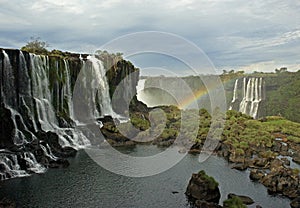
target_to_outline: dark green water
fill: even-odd
[[[222,196],[221,202],[225,199],[228,193],[233,193],[245,195],[252,197],[256,203],[265,207],[280,208],[289,207],[289,200],[285,198],[269,196],[265,187],[260,184],[251,182],[249,178],[249,173],[231,169],[225,160],[214,156],[200,164],[197,156],[187,155],[182,161],[172,168],[165,172],[151,177],[139,178],[130,178],[114,174],[100,167],[82,150],[71,161],[70,167],[63,169],[50,169],[44,174],[4,181],[0,184],[0,197],[5,196],[17,202],[18,207],[91,207],[115,208],[119,207],[126,208],[162,208],[190,207],[187,201],[184,193],[189,180],[193,172],[197,172],[202,168],[219,182]],[[125,149],[121,150],[133,155],[145,155],[154,154],[160,150],[153,146],[138,146],[133,149]],[[172,191],[177,191],[177,194],[172,194]]]

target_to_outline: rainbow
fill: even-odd
[[[199,99],[205,95],[209,94],[207,89],[212,90],[217,88],[219,86],[215,83],[205,87],[207,86],[202,86],[191,94],[182,100],[177,106],[181,109],[185,109],[194,102],[195,102]],[[233,80],[234,79],[229,79],[225,81],[222,81],[223,84],[225,84]]]

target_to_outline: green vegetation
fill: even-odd
[[[150,125],[150,122],[146,119],[144,118],[142,114],[131,114],[131,118],[130,118],[132,125],[141,130],[141,131],[145,131],[145,130],[149,129]]]
[[[110,69],[115,66],[119,61],[123,60],[123,54],[119,52],[115,53],[110,53],[105,50],[104,51],[100,50],[98,50],[94,53],[98,56],[99,59],[103,61],[104,66],[106,69]]]
[[[201,78],[208,79],[212,78],[213,79],[219,78],[223,82],[227,100],[227,105],[230,105],[233,94],[233,87],[236,79],[246,77],[263,77],[264,83],[264,102],[260,102],[260,115],[266,116],[273,115],[280,115],[292,121],[300,122],[300,70],[296,72],[289,72],[285,66],[270,73],[258,72],[254,72],[250,74],[247,74],[242,71],[229,70],[229,71],[224,70],[221,75],[214,75],[192,76],[182,77],[181,79],[190,87],[193,92],[202,91],[200,92],[208,91]],[[174,77],[147,77],[145,85],[154,86],[159,86],[160,81],[164,83],[174,83],[175,79],[179,79]],[[201,106],[207,109],[210,109],[209,99],[203,98],[201,101]],[[241,91],[237,93],[241,96]]]
[[[155,137],[159,142],[171,140],[173,141],[166,144],[169,147],[179,134],[187,140],[193,138],[193,135],[197,135],[194,141],[198,145],[202,146],[208,136],[214,138],[218,135],[221,135],[222,142],[237,156],[242,156],[246,154],[250,154],[251,151],[257,152],[261,149],[266,150],[261,153],[263,158],[272,158],[277,157],[275,153],[271,151],[275,141],[275,138],[279,138],[297,143],[300,143],[300,124],[288,120],[278,116],[272,116],[259,120],[255,120],[250,116],[234,111],[227,111],[226,115],[223,115],[219,112],[219,116],[214,115],[213,117],[204,109],[200,109],[199,111],[191,110],[180,111],[176,106],[164,106],[156,108],[163,111],[163,116],[154,111],[150,119],[142,114],[136,113],[131,115],[131,122],[134,126],[142,131],[148,130],[148,133],[144,132],[141,134],[156,135]],[[226,116],[226,119],[224,125],[222,125],[222,119]],[[195,119],[200,119],[198,125],[195,124],[199,121]],[[212,118],[216,118],[213,123]]]
[[[235,196],[230,199],[225,200],[223,203],[223,207],[226,208],[246,208],[247,206],[243,204],[242,200],[238,197]]]
[[[144,136],[155,137],[154,144],[166,146],[170,146],[178,136],[183,137],[185,141],[188,141],[196,135],[193,148],[201,148],[208,136],[215,139],[217,135],[221,135],[221,140],[231,153],[233,158],[243,158],[257,153],[261,158],[274,159],[278,154],[271,150],[275,143],[275,138],[280,138],[286,141],[291,141],[296,143],[300,143],[300,124],[288,120],[278,116],[267,117],[260,120],[255,120],[250,116],[234,111],[227,111],[226,115],[222,115],[219,111],[219,117],[215,115],[212,117],[205,108],[198,111],[190,110],[181,111],[174,106],[165,106],[156,108],[163,110],[166,120],[162,119],[162,116],[153,116],[151,120],[153,127],[150,126],[150,121],[139,115],[135,115],[131,117],[131,121],[138,129],[145,131],[139,134],[140,137]],[[223,127],[221,121],[224,116],[227,116]],[[194,124],[197,123],[195,119],[200,119],[198,126]],[[216,119],[213,123],[212,118]]]
[[[50,52],[47,49],[48,46],[49,48],[49,44],[46,42],[41,40],[40,37],[34,38],[36,37],[32,37],[31,36],[30,41],[28,41],[26,45],[21,48],[22,51],[26,51],[30,53],[33,53],[42,55],[46,55]]]
[[[300,71],[296,72],[288,72],[284,69],[280,69],[274,76],[270,76],[265,78],[265,82],[267,87],[266,103],[264,107],[266,115],[280,115],[290,120],[300,122]]]
[[[216,189],[218,187],[219,183],[212,177],[207,175],[205,171],[204,170],[200,170],[202,171],[199,171],[198,175],[199,175],[201,179],[206,181],[209,182],[209,188],[212,190]]]

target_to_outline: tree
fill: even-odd
[[[115,67],[118,62],[118,61],[123,60],[123,53],[118,52],[116,53],[109,53],[108,51],[104,50],[105,51],[99,50],[98,49],[95,53],[100,60],[102,60],[106,69],[110,69],[111,67]]]
[[[41,40],[40,37],[32,37],[31,36],[30,41],[28,41],[26,45],[21,48],[21,50],[26,51],[31,53],[40,54],[47,54],[48,52],[49,51],[45,48],[49,47],[49,44],[46,42]]]
[[[276,68],[275,71],[277,73],[282,73],[287,72],[287,67],[282,67],[279,69]]]

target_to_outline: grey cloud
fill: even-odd
[[[119,36],[139,31],[154,30],[175,33],[193,42],[207,53],[217,67],[228,67],[241,66],[272,61],[279,64],[285,62],[295,63],[300,59],[299,48],[300,28],[300,2],[296,0],[264,0],[243,1],[235,0],[187,0],[173,1],[169,0],[163,1],[154,0],[136,1],[106,0],[102,1],[94,0],[87,1],[77,0],[0,0],[1,5],[0,12],[0,47],[20,47],[26,43],[30,36],[39,36],[50,43],[53,48],[82,52],[90,52],[107,42]]]

